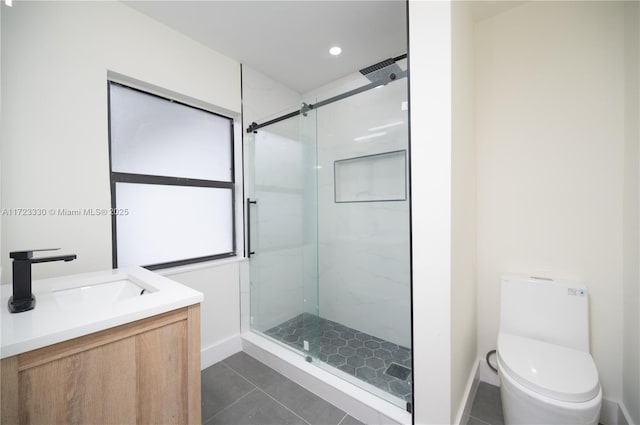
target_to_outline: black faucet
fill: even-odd
[[[59,261],[71,261],[77,258],[76,254],[38,258],[32,258],[34,252],[59,250],[59,247],[54,249],[43,249],[35,250],[10,252],[10,256],[13,260],[13,296],[9,298],[8,306],[11,313],[17,313],[32,310],[35,306],[35,297],[31,291],[32,287],[31,264],[36,263]]]

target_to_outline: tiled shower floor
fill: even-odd
[[[412,357],[410,349],[384,340],[360,331],[314,315],[303,313],[276,326],[266,331],[265,334],[297,349],[302,350],[306,339],[309,343],[309,352],[317,356],[319,360],[339,369],[390,394],[411,403],[412,391],[411,383],[412,375],[411,371]]]

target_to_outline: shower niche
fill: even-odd
[[[378,202],[405,201],[407,196],[406,149],[392,152],[380,153],[334,161],[334,190],[336,203],[357,202]]]
[[[244,139],[250,272],[250,326],[252,331],[302,356],[309,362],[334,374],[403,409],[411,410],[412,390],[410,235],[408,167],[409,162],[406,58],[402,56],[375,66],[375,76],[356,73],[343,81],[341,92],[317,92],[283,115],[267,117],[247,128]]]

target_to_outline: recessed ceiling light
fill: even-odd
[[[334,46],[329,49],[329,53],[334,56],[340,55],[342,52],[342,51],[341,47],[337,46]]]

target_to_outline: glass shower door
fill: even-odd
[[[318,342],[317,215],[315,111],[304,116],[294,117],[260,129],[248,138],[247,152],[249,176],[247,208],[249,212],[250,240],[251,324],[252,330],[259,332],[307,356],[309,360],[317,355]]]
[[[251,296],[251,317],[252,329],[300,353],[319,367],[396,405],[411,410],[412,394],[412,354],[411,349],[409,212],[407,79],[400,80],[331,101],[309,102],[320,107],[302,108],[303,113],[258,129],[249,147],[249,185],[251,221]]]

